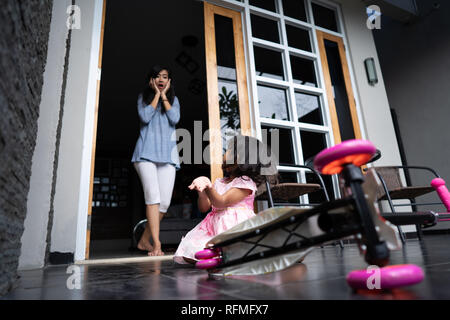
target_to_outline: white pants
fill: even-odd
[[[146,205],[160,204],[159,212],[166,213],[170,205],[175,179],[176,170],[174,166],[170,164],[162,164],[150,162],[135,162],[134,166],[140,178],[143,188]]]

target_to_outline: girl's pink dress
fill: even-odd
[[[219,194],[223,194],[232,188],[240,188],[252,190],[252,193],[250,194],[240,202],[225,208],[217,208],[212,205],[212,211],[193,229],[183,238],[174,256],[174,261],[181,264],[185,264],[184,257],[195,260],[195,253],[204,249],[206,244],[210,239],[244,221],[255,216],[253,205],[257,187],[254,181],[246,176],[236,178],[229,183],[225,183],[223,178],[216,180],[213,186]]]

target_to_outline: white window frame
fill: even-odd
[[[275,0],[277,12],[270,11],[250,5],[248,0],[239,1],[235,0],[204,0],[210,3],[242,12],[242,20],[247,69],[249,94],[249,100],[253,131],[258,139],[262,139],[261,125],[292,129],[294,134],[293,141],[295,163],[304,165],[303,152],[301,145],[300,130],[322,133],[325,135],[325,142],[328,147],[334,145],[334,139],[322,65],[316,31],[322,31],[342,38],[346,49],[348,44],[344,26],[342,10],[340,4],[329,0],[304,0],[307,18],[307,22],[284,16],[282,5],[282,0]],[[295,96],[295,92],[301,92],[318,96],[319,98],[324,125],[317,125],[292,121],[264,118],[260,117],[258,102],[258,84],[268,85],[278,88],[287,89],[288,112],[290,119],[297,119],[297,112]],[[253,45],[277,51],[282,53],[283,67],[285,81],[256,75]],[[301,85],[293,82],[290,61],[290,54],[315,61],[317,87]],[[250,14],[255,14],[278,22],[280,43],[275,43],[265,40],[252,37]],[[287,41],[286,24],[296,26],[309,31],[311,43],[311,52],[289,47]],[[336,11],[338,33],[315,25],[313,11],[312,2]],[[354,74],[348,50],[346,50],[346,55],[354,96],[362,138],[366,140],[360,105],[355,84]],[[299,181],[306,181],[304,169],[286,166],[278,166],[278,170],[285,172],[298,172]],[[339,184],[337,178],[333,177],[333,185],[335,194],[339,197]],[[307,201],[308,196],[303,196],[301,201]]]

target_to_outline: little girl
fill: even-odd
[[[207,212],[212,206],[212,211],[193,229],[183,238],[174,256],[174,261],[181,264],[196,262],[195,253],[204,249],[207,242],[217,235],[250,218],[255,216],[253,208],[254,199],[258,184],[264,180],[260,173],[262,167],[258,151],[261,145],[260,141],[248,136],[235,136],[230,142],[229,147],[224,155],[222,167],[224,178],[217,179],[213,185],[208,177],[197,177],[188,188],[199,192],[198,205],[201,212]]]

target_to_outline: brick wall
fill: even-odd
[[[34,151],[37,132],[37,123],[43,79],[43,74],[47,56],[47,48],[53,0],[3,0],[0,9],[0,296],[9,291],[14,284],[17,277],[17,269],[21,246],[20,241],[23,232],[31,169],[32,156]]]

